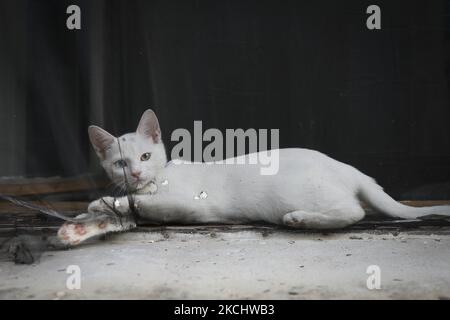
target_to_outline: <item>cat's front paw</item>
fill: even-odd
[[[57,236],[61,242],[65,245],[73,246],[77,245],[91,237],[105,233],[108,231],[110,224],[108,221],[96,221],[98,222],[86,223],[64,223],[58,231]]]
[[[104,213],[109,212],[111,211],[110,207],[113,207],[114,202],[114,198],[110,197],[105,197],[96,200],[90,203],[88,207],[88,213]]]
[[[125,197],[119,198],[108,197],[104,197],[90,203],[88,207],[88,213],[107,213],[117,211],[124,214],[128,212],[128,201]]]

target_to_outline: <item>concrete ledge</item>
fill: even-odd
[[[45,251],[37,263],[30,265],[19,265],[6,261],[0,262],[0,299],[30,298],[35,299],[243,299],[444,299],[450,298],[450,238],[448,230],[372,231],[356,231],[325,233],[284,230],[262,226],[202,226],[197,228],[189,227],[140,228],[133,232],[108,236],[107,241],[98,240],[71,250]],[[66,285],[67,275],[66,268],[70,265],[78,265],[81,269],[82,286],[80,290],[67,290]],[[366,285],[367,277],[366,270],[369,265],[378,265],[381,270],[381,290],[369,290]]]

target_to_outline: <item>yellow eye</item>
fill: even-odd
[[[147,153],[149,152],[142,154],[140,160],[142,161],[146,161],[150,159],[151,155],[151,153]]]

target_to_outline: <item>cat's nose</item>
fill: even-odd
[[[131,172],[131,174],[134,178],[138,179],[140,177],[141,173],[141,171],[135,171]]]

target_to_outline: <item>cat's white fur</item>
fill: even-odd
[[[380,212],[392,217],[405,218],[415,218],[429,214],[450,215],[450,206],[442,206],[419,208],[406,206],[392,199],[376,182],[353,167],[335,160],[317,151],[297,148],[279,150],[279,172],[274,175],[261,175],[259,164],[198,164],[189,163],[175,164],[167,161],[158,121],[153,111],[147,110],[142,117],[136,133],[127,134],[116,139],[101,128],[90,126],[89,131],[90,139],[101,161],[102,165],[112,180],[119,185],[124,185],[123,169],[117,167],[114,163],[122,158],[128,163],[125,168],[128,181],[134,188],[136,204],[140,217],[156,222],[165,223],[228,223],[265,222],[299,228],[322,229],[341,228],[352,224],[362,219],[366,215],[360,203],[365,202]],[[110,211],[109,207],[114,205],[114,198],[106,198],[92,202],[87,210],[92,213]],[[124,197],[119,199],[119,210],[125,215],[129,214],[128,199]],[[152,153],[148,161],[140,161],[144,153]],[[130,173],[141,172],[139,182]],[[150,193],[149,185],[155,189]],[[203,197],[198,196],[203,192]]]

